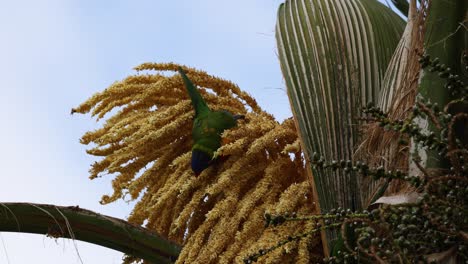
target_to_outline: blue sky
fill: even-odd
[[[80,145],[78,139],[85,132],[98,126],[89,116],[75,115],[70,117],[70,109],[113,82],[133,73],[132,67],[144,62],[165,62],[172,61],[196,67],[235,82],[255,97],[262,106],[281,120],[291,115],[275,51],[274,28],[277,7],[281,1],[163,1],[0,1],[0,69],[1,91],[0,118],[2,122],[0,133],[2,148],[0,156],[2,190],[0,196],[2,202],[30,202],[63,205],[75,205],[125,219],[132,207],[123,201],[102,207],[98,202],[102,194],[111,192],[110,177],[93,181],[87,180],[89,166],[95,159],[85,154],[85,146]],[[54,240],[43,236],[11,233],[0,233],[0,263],[20,264],[25,263],[80,263],[72,242],[68,240]],[[114,251],[78,241],[77,246],[84,263],[120,263],[122,255]]]
[[[70,116],[70,109],[100,90],[134,72],[132,68],[143,62],[175,62],[203,69],[212,74],[231,80],[255,97],[261,106],[280,120],[289,117],[291,113],[276,53],[274,34],[277,7],[282,1],[277,0],[201,1],[95,1],[87,0],[75,1],[53,0],[43,1],[21,0],[11,1],[1,0],[0,5],[0,68],[1,92],[0,117],[1,123],[0,136],[2,148],[0,156],[2,190],[0,194],[0,202],[27,202],[74,205],[124,219],[129,213],[132,205],[122,201],[103,207],[98,202],[101,195],[111,192],[110,178],[88,181],[88,167],[95,159],[85,153],[86,147],[79,144],[79,138],[84,132],[99,127],[89,116],[78,115]],[[68,240],[54,240],[43,236],[0,232],[0,263],[80,263],[73,243]],[[76,242],[83,263],[121,263],[122,254],[99,246]]]

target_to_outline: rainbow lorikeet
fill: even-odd
[[[208,106],[194,84],[190,80],[180,66],[178,70],[182,77],[183,81],[191,99],[192,104],[195,110],[192,133],[193,142],[191,164],[192,169],[197,177],[204,169],[205,169],[211,165],[217,158],[216,152],[221,145],[222,140],[221,135],[224,130],[236,127],[238,119],[243,119],[244,115],[234,115],[225,110],[217,111],[212,111]]]

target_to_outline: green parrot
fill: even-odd
[[[191,164],[192,169],[196,176],[197,176],[205,169],[210,166],[217,157],[216,152],[221,145],[222,140],[221,135],[224,130],[232,128],[237,125],[237,120],[246,118],[242,115],[234,115],[225,110],[217,111],[212,111],[208,106],[194,84],[190,80],[185,73],[182,68],[179,67],[178,71],[182,77],[183,81],[191,99],[192,104],[195,110],[195,115],[193,125],[192,134],[193,142]]]

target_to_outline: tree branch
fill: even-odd
[[[177,258],[181,250],[180,246],[150,231],[139,226],[136,226],[120,219],[100,214],[74,206],[68,206],[68,207],[43,204],[21,203],[0,203],[0,231],[43,234],[56,238],[61,237],[74,239],[84,241],[113,249],[144,260],[156,263],[173,263]]]

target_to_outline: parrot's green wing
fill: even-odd
[[[217,111],[211,111],[199,92],[196,87],[186,75],[182,68],[179,67],[178,71],[181,75],[192,102],[192,104],[195,110],[195,115],[192,132],[193,143],[191,165],[195,175],[198,175],[211,164],[216,157],[216,152],[221,145],[221,135],[225,129],[229,129],[236,126],[236,120],[245,117],[241,115],[233,115],[227,111],[223,110]]]
[[[192,104],[195,110],[195,115],[197,118],[200,114],[209,112],[210,110],[203,98],[195,86],[187,76],[181,67],[179,67],[178,70],[182,77],[186,88],[188,92],[191,99]]]

